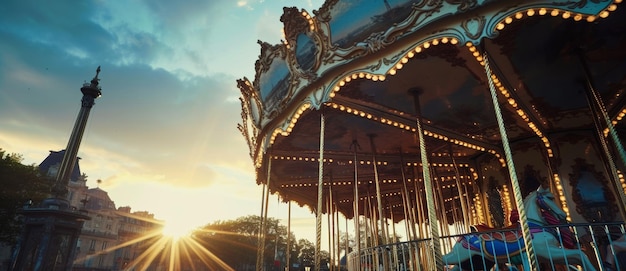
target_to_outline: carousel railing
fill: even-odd
[[[587,258],[596,270],[626,270],[626,227],[624,223],[572,223],[531,228],[532,234],[549,233],[557,237],[559,249],[553,249],[546,252],[542,250],[543,256],[538,258],[539,270],[585,270],[581,265],[580,258]],[[463,248],[473,252],[470,260],[459,263],[460,256],[452,261],[444,262],[443,270],[524,270],[523,265],[524,255],[515,249],[524,243],[520,232],[515,228],[505,228],[440,237],[442,248],[442,255],[449,253],[456,244],[462,240],[476,241],[489,247],[477,251],[472,245],[464,244]],[[411,270],[421,271],[432,270],[437,270],[433,256],[431,239],[421,239],[366,248],[358,252],[353,252],[348,255],[347,267],[349,271],[392,270],[398,271]],[[536,252],[544,247],[553,247],[553,244],[542,244],[540,240],[533,240],[533,246]],[[503,240],[507,241],[505,245],[486,242],[485,240]],[[498,257],[493,258],[494,250],[499,250]]]

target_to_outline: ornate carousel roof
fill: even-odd
[[[387,214],[397,221],[403,219],[403,211],[395,207],[403,204],[402,190],[420,191],[421,174],[420,143],[427,151],[431,173],[447,211],[457,195],[456,180],[465,183],[466,194],[477,188],[479,159],[491,159],[506,167],[502,139],[489,86],[493,83],[509,142],[533,142],[541,147],[545,164],[558,163],[558,152],[551,135],[572,131],[595,131],[594,114],[589,102],[597,93],[605,108],[597,111],[608,113],[620,136],[625,126],[620,121],[626,112],[624,96],[626,80],[626,13],[619,1],[523,1],[398,1],[328,0],[320,9],[312,12],[286,7],[280,20],[284,23],[285,39],[282,44],[272,45],[262,42],[254,82],[244,78],[237,81],[242,94],[242,123],[238,126],[247,141],[257,172],[257,183],[269,183],[271,192],[315,209],[317,205],[320,149],[324,151],[323,183],[326,195],[331,195],[338,211],[349,217],[353,217],[354,179],[358,175],[360,200],[374,199],[377,179]],[[416,133],[418,120],[422,125],[425,141],[420,142]],[[491,73],[488,77],[485,67],[487,58]]]

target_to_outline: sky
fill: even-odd
[[[311,12],[321,7],[323,0],[241,0],[189,0],[185,1],[153,0],[109,1],[101,0],[55,1],[5,0],[0,7],[0,146],[5,152],[23,154],[24,164],[38,165],[50,152],[65,149],[81,105],[81,85],[93,79],[97,67],[101,65],[100,82],[102,93],[91,111],[78,153],[81,171],[87,175],[90,188],[99,187],[106,191],[117,206],[131,206],[133,211],[147,211],[168,222],[198,226],[219,220],[229,220],[248,215],[260,215],[262,190],[255,182],[254,169],[247,145],[236,126],[241,122],[240,92],[235,81],[245,77],[252,81],[255,77],[254,65],[260,53],[259,40],[274,44],[280,44],[283,24],[280,20],[284,6],[293,6]],[[314,215],[292,203],[292,229],[298,238],[315,239]],[[288,207],[274,196],[270,199],[269,216],[283,219],[285,226]]]

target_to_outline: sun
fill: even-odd
[[[166,221],[163,226],[161,232],[164,237],[168,237],[174,239],[172,240],[177,241],[182,238],[189,237],[195,229],[194,227],[183,221],[177,220],[173,220],[171,221]]]

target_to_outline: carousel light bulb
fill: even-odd
[[[559,15],[559,11],[555,9],[553,11],[552,9],[551,16],[553,16],[555,17]]]
[[[543,15],[542,16],[546,14],[547,12],[548,11],[544,8],[541,8],[539,11],[539,15]]]
[[[605,10],[606,11],[602,11],[599,16],[602,18],[607,18],[609,16],[609,12]]]
[[[562,16],[563,19],[568,19],[571,15],[571,13],[569,12],[564,12]]]
[[[424,42],[423,47],[426,49],[430,47],[430,43],[428,42]]]
[[[574,16],[574,20],[577,21],[578,21],[582,20],[583,16],[582,14],[577,14]]]
[[[449,42],[449,39],[447,37],[443,37],[445,38],[442,38],[441,42],[444,43],[444,44]]]

